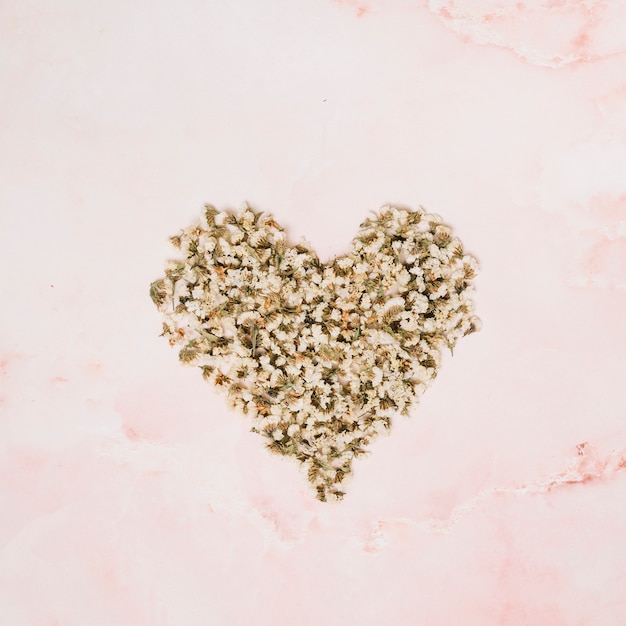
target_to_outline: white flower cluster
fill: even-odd
[[[362,224],[349,253],[322,264],[315,253],[304,245],[290,246],[274,219],[245,206],[240,212],[219,211],[207,204],[202,221],[170,239],[182,253],[182,259],[168,263],[164,277],[151,284],[151,297],[165,318],[163,334],[171,344],[181,346],[180,361],[200,367],[206,379],[227,390],[232,406],[254,417],[253,430],[264,435],[271,450],[298,459],[321,501],[343,497],[342,483],[350,473],[353,458],[365,452],[372,439],[390,428],[391,418],[397,412],[404,413],[437,375],[441,345],[452,349],[458,338],[480,328],[469,295],[477,264],[437,215],[388,207]]]

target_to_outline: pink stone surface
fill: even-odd
[[[7,0],[0,5],[0,255],[0,624],[8,626],[497,626],[623,626],[626,621],[626,6],[621,0],[506,2],[502,0],[277,0],[260,2]],[[359,459],[344,502],[324,505],[313,498],[296,465],[267,453],[246,419],[228,411],[224,401],[159,338],[161,320],[146,292],[170,253],[166,238],[196,218],[204,202],[236,208],[244,201],[274,214],[295,242],[304,235],[325,259],[345,252],[361,220],[387,202],[441,213],[481,262],[476,299],[484,330],[461,341],[410,419],[397,417],[390,437],[377,441],[368,457]]]

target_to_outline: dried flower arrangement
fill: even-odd
[[[477,270],[477,260],[465,254],[461,243],[437,215],[388,206],[362,223],[349,253],[323,264],[307,245],[288,245],[284,230],[269,216],[245,206],[239,212],[221,211],[207,205],[201,220],[170,239],[183,258],[168,263],[164,277],[151,284],[150,295],[164,316],[163,333],[172,346],[180,345],[179,361],[201,368],[204,378],[227,391],[231,405],[254,418],[252,430],[265,436],[269,450],[298,459],[320,500],[339,499],[344,495],[343,484],[351,472],[353,458],[365,453],[372,439],[388,430],[394,413],[405,413],[437,375],[442,345],[452,350],[458,338],[479,329],[480,322],[473,314],[470,282]]]

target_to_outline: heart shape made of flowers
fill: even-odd
[[[170,239],[183,258],[168,262],[164,277],[151,284],[151,297],[164,316],[163,335],[180,348],[179,361],[199,367],[207,381],[227,390],[231,405],[254,418],[252,430],[265,436],[269,450],[299,460],[319,500],[340,499],[355,457],[366,452],[370,442],[390,428],[392,415],[405,413],[437,375],[442,345],[452,349],[459,338],[480,328],[469,297],[477,264],[438,215],[388,206],[362,223],[349,252],[323,264],[307,244],[288,245],[285,232],[272,217],[245,206],[238,212],[220,211],[207,204],[201,220]]]

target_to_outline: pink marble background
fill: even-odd
[[[0,251],[0,625],[5,626],[449,626],[624,626],[626,619],[626,4],[620,0],[363,0],[183,1],[6,0],[0,4]],[[161,321],[146,292],[170,253],[166,238],[197,217],[204,201],[235,208],[244,201],[274,214],[296,240],[305,235],[325,259],[345,251],[363,217],[386,203],[425,207],[446,217],[481,263],[476,302],[485,329],[461,342],[420,405],[358,463],[344,503],[323,504],[313,499],[295,465],[266,453],[245,419],[233,414],[194,370],[180,368],[175,354],[159,336]]]

